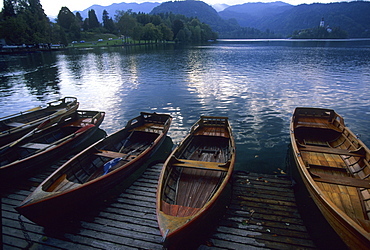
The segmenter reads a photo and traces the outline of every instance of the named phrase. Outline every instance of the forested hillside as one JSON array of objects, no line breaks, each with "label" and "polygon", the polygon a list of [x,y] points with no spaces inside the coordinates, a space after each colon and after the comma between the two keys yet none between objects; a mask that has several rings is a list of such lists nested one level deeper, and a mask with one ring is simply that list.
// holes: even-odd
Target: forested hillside
[{"label": "forested hillside", "polygon": [[99,22],[98,18],[93,8],[89,10],[86,18],[83,18],[79,12],[73,13],[66,7],[62,7],[56,19],[55,23],[50,22],[43,10],[39,0],[4,0],[4,7],[0,13],[0,50],[8,45],[19,45],[23,48],[36,48],[45,45],[50,47],[52,43],[58,44],[62,47],[70,44],[85,43],[85,40],[89,40],[90,44],[94,45],[98,42],[103,42],[102,35],[106,34],[108,42],[116,38],[116,42],[128,44],[136,42],[154,43],[165,42],[196,43],[200,43],[217,39],[217,33],[213,32],[209,25],[200,21],[195,17],[187,17],[181,14],[167,13],[162,13],[157,15],[151,14],[133,12],[132,10],[124,11],[117,11],[113,19],[105,9],[102,14],[102,22]]},{"label": "forested hillside", "polygon": [[230,29],[231,24],[230,24],[221,18],[220,17],[215,9],[208,5],[204,2],[200,1],[177,1],[173,2],[165,2],[154,8],[149,14],[171,13],[176,14],[180,14],[189,17],[197,17],[202,22],[206,23],[211,26],[212,29],[219,32]]},{"label": "forested hillside", "polygon": [[324,4],[315,3],[309,5],[305,4],[294,6],[285,5],[279,2],[267,4],[258,3],[259,11],[252,11],[257,4],[246,3],[238,7],[232,6],[219,13],[221,17],[227,19],[232,18],[242,26],[247,27],[253,27],[262,30],[269,30],[282,35],[287,36],[291,35],[294,31],[318,27],[322,17],[325,21],[325,24],[333,28],[339,28],[346,31],[350,38],[363,37],[370,37],[370,2],[362,1],[357,1],[353,2],[347,2]]},{"label": "forested hillside", "polygon": [[235,20],[226,20],[221,18],[215,9],[203,2],[199,1],[187,0],[188,1],[183,1],[167,2],[163,3],[152,10],[151,14],[168,13],[180,14],[189,17],[198,17],[199,20],[209,25],[214,31],[218,32],[220,38],[276,38],[275,34],[268,32],[262,32],[254,28],[245,27],[241,27]]},{"label": "forested hillside", "polygon": [[[83,18],[87,18],[89,10],[93,9],[95,12],[97,16],[99,21],[102,22],[102,17],[104,10],[108,12],[113,18],[117,11],[126,11],[131,10],[131,12],[141,13],[145,13],[147,14],[151,12],[153,8],[161,4],[160,3],[154,2],[137,3],[133,2],[129,3],[121,2],[123,3],[114,3],[108,6],[94,5],[81,11],[78,11],[79,12],[82,17]],[[74,11],[75,14],[77,11]]]},{"label": "forested hillside", "polygon": [[261,3],[248,3],[240,5],[231,6],[218,13],[210,6],[200,1],[194,1],[189,0],[185,1],[166,2],[154,8],[152,13],[176,13],[191,17],[197,16],[201,21],[210,25],[212,29],[218,32],[220,37],[226,38],[266,38],[289,37],[298,31],[308,29],[317,28],[323,17],[325,21],[325,25],[333,29],[345,31],[349,38],[370,37],[370,2],[364,1],[347,2],[324,4],[305,4],[294,6],[283,2]]},{"label": "forested hillside", "polygon": [[257,2],[255,3],[248,3],[231,6],[219,12],[220,17],[226,20],[230,19],[234,19],[243,27],[258,27],[261,20],[270,18],[293,8],[295,6],[282,2],[277,2],[265,3]]}]

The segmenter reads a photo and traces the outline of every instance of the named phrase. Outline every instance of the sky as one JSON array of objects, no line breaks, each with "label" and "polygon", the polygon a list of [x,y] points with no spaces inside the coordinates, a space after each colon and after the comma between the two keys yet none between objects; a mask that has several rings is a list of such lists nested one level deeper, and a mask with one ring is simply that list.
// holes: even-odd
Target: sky
[{"label": "sky", "polygon": [[[108,6],[114,3],[118,3],[125,2],[129,3],[134,2],[138,3],[147,2],[165,2],[170,0],[117,0],[65,0],[61,1],[51,0],[39,0],[42,6],[46,15],[53,17],[57,16],[61,8],[65,6],[71,11],[81,11],[95,4],[103,6]],[[235,5],[250,2],[273,2],[278,0],[204,0],[202,1],[210,5],[219,4]],[[345,0],[279,0],[281,1],[293,5],[305,4],[318,3],[343,2]],[[2,10],[3,5],[3,1],[0,0],[0,6]],[[352,0],[346,0],[347,2]]]}]

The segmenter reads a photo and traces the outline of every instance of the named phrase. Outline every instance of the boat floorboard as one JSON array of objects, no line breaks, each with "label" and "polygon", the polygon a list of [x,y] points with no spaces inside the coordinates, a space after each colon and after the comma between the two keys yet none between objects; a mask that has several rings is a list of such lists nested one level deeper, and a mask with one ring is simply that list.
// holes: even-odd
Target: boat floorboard
[{"label": "boat floorboard", "polygon": [[[47,230],[30,221],[22,216],[22,224],[19,220],[18,214],[14,209],[49,173],[37,175],[21,183],[2,184],[2,240],[4,249],[24,249],[28,247],[35,249],[161,249],[161,238],[156,219],[155,203],[156,199],[156,186],[162,165],[158,164],[148,168],[140,178],[130,187],[118,195],[107,197],[107,201],[86,211],[83,219],[71,227],[60,229],[56,224],[56,230]],[[234,176],[232,188],[232,200],[226,212],[212,235],[199,249],[316,249],[314,244],[306,230],[297,208],[290,180],[286,178],[260,174],[237,172]],[[54,168],[49,168],[50,174]]]}]

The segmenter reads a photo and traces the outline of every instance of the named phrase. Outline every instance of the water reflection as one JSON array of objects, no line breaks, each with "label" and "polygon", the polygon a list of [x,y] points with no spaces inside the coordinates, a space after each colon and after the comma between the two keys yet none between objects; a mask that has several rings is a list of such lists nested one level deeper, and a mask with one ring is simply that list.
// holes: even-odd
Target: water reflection
[{"label": "water reflection", "polygon": [[229,116],[237,143],[237,168],[270,173],[285,166],[285,158],[289,137],[288,127],[291,114],[296,106],[312,106],[333,108],[342,115],[353,130],[361,135],[363,140],[370,146],[370,138],[367,125],[370,119],[370,104],[367,97],[370,84],[370,46],[327,42],[323,43],[313,42],[308,43],[279,41],[240,42],[224,42],[207,46],[178,47],[174,45],[159,47],[141,47],[107,48],[88,50],[73,50],[40,55],[26,55],[0,59],[0,92],[2,109],[0,116],[24,110],[23,106],[32,107],[63,96],[77,96],[81,104],[81,109],[106,110],[106,117],[101,127],[109,134],[125,125],[128,119],[137,116],[140,111],[150,111],[170,113],[174,118],[169,134],[176,145],[185,136],[194,122],[202,115],[212,115]]}]

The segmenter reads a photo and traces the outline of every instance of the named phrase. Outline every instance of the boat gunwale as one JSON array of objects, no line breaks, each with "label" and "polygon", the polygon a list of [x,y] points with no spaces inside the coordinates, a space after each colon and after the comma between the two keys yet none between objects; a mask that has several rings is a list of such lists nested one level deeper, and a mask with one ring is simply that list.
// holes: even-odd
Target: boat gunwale
[{"label": "boat gunwale", "polygon": [[[306,187],[317,206],[334,230],[340,235],[343,230],[338,231],[337,227],[346,228],[348,239],[348,232],[354,238],[360,240],[364,247],[370,240],[370,232],[366,231],[363,227],[335,205],[331,200],[327,198],[310,173],[301,156],[301,151],[299,148],[295,134],[295,129],[297,128],[296,121],[296,112],[300,109],[327,111],[333,112],[336,117],[340,119],[333,119],[334,123],[336,120],[342,127],[343,125],[342,132],[346,131],[354,138],[356,138],[366,153],[364,157],[367,161],[369,158],[369,150],[365,144],[361,140],[357,138],[349,128],[345,126],[343,118],[337,114],[334,110],[330,109],[303,108],[297,107],[294,111],[290,124],[290,137],[294,159],[297,164],[300,175]],[[357,234],[353,233],[353,229],[359,233]],[[345,242],[347,241],[342,238]],[[330,219],[327,217],[330,216]]]},{"label": "boat gunwale", "polygon": [[[35,117],[38,113],[42,114],[46,112],[51,113],[26,123],[22,123],[18,126],[7,129],[0,131],[0,136],[6,136],[23,130],[30,126],[36,126],[46,120],[53,118],[58,112],[64,111],[66,112],[62,114],[55,117],[63,116],[69,113],[74,111],[78,109],[79,104],[76,97],[66,97],[53,101],[47,103],[47,107],[43,108],[40,106],[34,107],[35,110],[29,109],[31,110],[23,111],[0,118],[0,122],[4,124],[5,126],[9,126],[9,124],[5,123],[8,120],[17,120],[25,116]],[[71,99],[73,100],[69,103],[65,100]],[[60,101],[59,105],[51,105]]]},{"label": "boat gunwale", "polygon": [[[118,172],[123,171],[129,166],[134,164],[141,159],[146,157],[146,155],[152,151],[152,148],[157,146],[160,141],[164,138],[168,131],[172,118],[170,115],[162,114],[156,114],[159,115],[168,116],[165,123],[166,125],[161,133],[158,133],[158,135],[154,142],[141,153],[139,158],[137,157],[129,162],[124,166],[111,171],[105,175],[100,176],[84,183],[73,183],[79,184],[70,189],[64,190],[60,192],[58,191],[45,191],[51,186],[61,177],[68,172],[67,168],[70,164],[89,151],[96,151],[96,146],[102,143],[107,139],[112,138],[117,134],[127,132],[135,128],[139,123],[134,121],[141,116],[139,116],[134,118],[128,121],[125,127],[116,131],[110,135],[106,137],[99,140],[83,150],[70,159],[65,163],[58,168],[50,175],[37,187],[35,191],[28,196],[22,203],[19,207],[26,206],[42,202],[46,202],[47,200],[56,199],[61,196],[66,196],[71,193],[77,190],[81,190],[89,187],[94,185],[104,179],[110,179]],[[41,199],[31,202],[27,201],[36,192],[47,194],[47,196]],[[141,112],[147,114],[152,114],[150,113]],[[152,132],[146,132],[149,133],[154,133]],[[49,183],[46,187],[44,186]],[[67,182],[69,180],[66,178]]]},{"label": "boat gunwale", "polygon": [[[163,244],[166,245],[169,238],[175,238],[183,229],[191,227],[197,223],[201,217],[206,215],[207,211],[211,210],[217,202],[219,197],[225,189],[231,178],[234,169],[235,159],[235,141],[232,133],[232,129],[227,117],[223,117],[201,116],[199,120],[192,126],[190,132],[186,136],[171,153],[166,160],[164,164],[158,180],[157,192],[156,197],[156,215],[159,226],[160,231],[163,237]],[[165,181],[164,175],[166,174],[168,168],[172,167],[171,161],[173,156],[183,147],[187,147],[187,142],[193,137],[197,130],[202,128],[201,122],[203,118],[220,118],[226,120],[224,125],[227,129],[229,135],[228,139],[230,144],[230,150],[232,153],[230,159],[227,161],[230,162],[228,171],[225,171],[226,174],[222,182],[218,187],[216,191],[212,196],[212,198],[205,203],[204,206],[199,209],[196,214],[190,216],[182,217],[175,217],[167,214],[163,212],[162,207],[163,195],[164,189],[167,184],[163,182],[168,180],[167,176]],[[175,231],[166,232],[166,230],[161,227],[160,222],[162,219],[169,220],[169,218],[177,218],[186,219],[187,222],[182,225],[174,230]],[[172,172],[172,169],[168,170]],[[178,160],[181,161],[181,158]]]},{"label": "boat gunwale", "polygon": [[[50,144],[44,149],[37,151],[33,154],[29,156],[22,159],[18,159],[0,167],[0,171],[6,171],[16,165],[22,164],[27,161],[32,160],[51,151],[52,150],[54,151],[62,147],[73,139],[73,140],[82,136],[91,129],[93,128],[93,126],[89,126],[86,131],[85,129],[82,133],[78,132],[78,130],[62,138],[57,141]],[[100,124],[103,120],[105,116],[105,112],[101,111],[90,111],[97,113],[97,115],[101,114],[100,115],[99,119],[95,116],[90,119],[96,118],[96,122],[91,121],[90,125],[94,125],[95,128],[97,123],[99,126]],[[65,117],[69,117],[76,113],[80,111],[78,110],[68,115],[64,116]],[[57,128],[61,130],[62,127]],[[79,128],[83,130],[84,127]],[[62,141],[59,143],[55,143],[59,141]],[[66,127],[67,126],[69,122],[67,122]],[[57,145],[52,145],[55,144]]]}]

